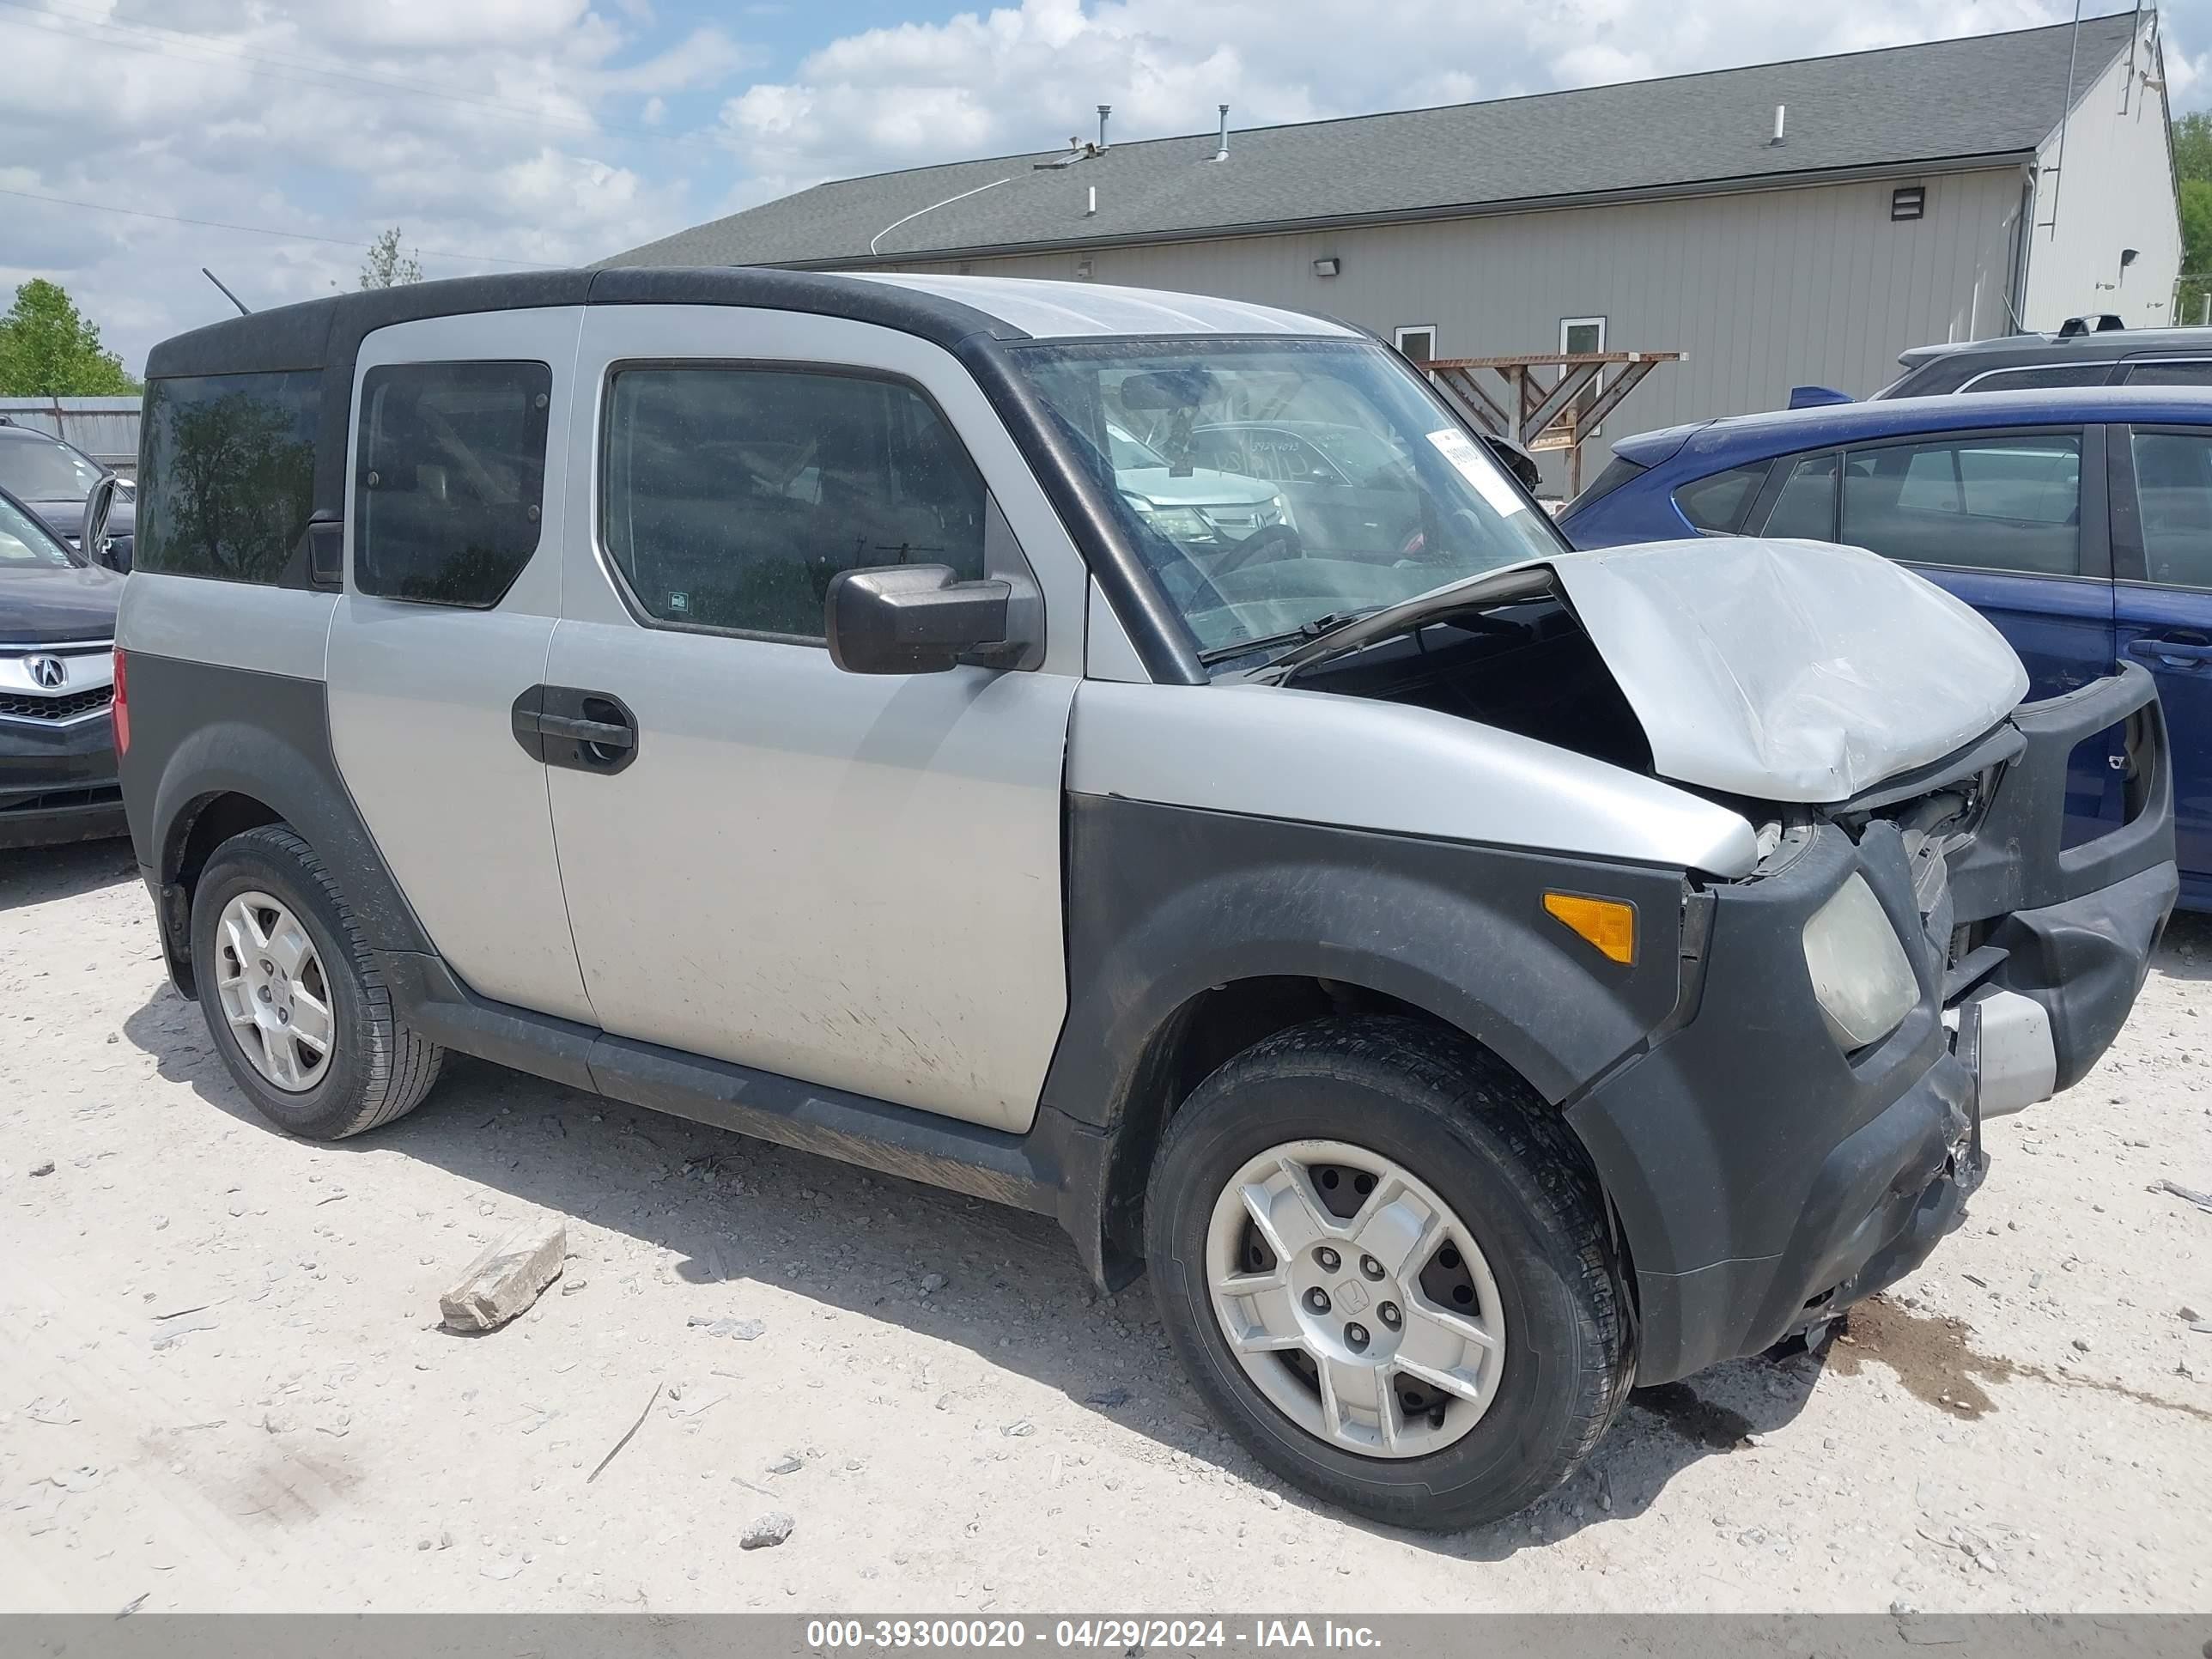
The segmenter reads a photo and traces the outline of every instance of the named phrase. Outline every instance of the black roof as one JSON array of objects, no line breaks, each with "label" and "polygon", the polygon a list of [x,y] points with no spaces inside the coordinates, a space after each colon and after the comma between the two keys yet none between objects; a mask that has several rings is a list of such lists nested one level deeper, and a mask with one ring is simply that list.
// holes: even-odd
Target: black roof
[{"label": "black roof", "polygon": [[654,303],[750,306],[844,317],[890,326],[949,347],[978,333],[1018,339],[1024,332],[976,308],[936,294],[874,282],[821,274],[742,267],[694,268],[567,270],[459,278],[337,295],[230,319],[173,337],[154,347],[146,363],[149,380],[188,375],[346,368],[349,375],[366,334],[396,323],[484,312],[588,305]]}]

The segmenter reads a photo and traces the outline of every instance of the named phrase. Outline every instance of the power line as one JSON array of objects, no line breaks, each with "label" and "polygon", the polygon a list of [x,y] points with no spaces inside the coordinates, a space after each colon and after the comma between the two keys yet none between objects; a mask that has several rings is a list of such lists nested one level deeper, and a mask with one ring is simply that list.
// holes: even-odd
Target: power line
[{"label": "power line", "polygon": [[[569,120],[499,100],[483,99],[393,77],[365,74],[319,64],[270,57],[185,33],[106,20],[31,3],[29,0],[0,0],[0,4],[40,20],[36,25],[23,18],[0,18],[1,22],[173,60],[212,64],[208,52],[240,62],[243,73],[265,79],[295,81],[301,75],[317,76],[384,91],[449,103],[526,125],[593,137],[616,136],[670,144],[696,144],[706,142],[702,135],[670,133],[637,126],[599,121]],[[94,33],[71,24],[87,25],[109,33]],[[144,40],[125,38],[125,32],[149,37]]]},{"label": "power line", "polygon": [[[347,247],[359,252],[367,249],[367,241],[171,215],[66,198],[0,187],[0,195],[53,204],[175,223]],[[566,269],[561,265],[477,254],[413,248],[413,253],[431,258],[494,264],[538,270]]]}]

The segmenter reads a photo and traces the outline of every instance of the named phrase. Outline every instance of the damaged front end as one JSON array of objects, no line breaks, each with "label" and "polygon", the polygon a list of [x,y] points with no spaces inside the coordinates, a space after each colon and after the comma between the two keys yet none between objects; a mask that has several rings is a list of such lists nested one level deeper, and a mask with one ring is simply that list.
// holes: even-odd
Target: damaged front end
[{"label": "damaged front end", "polygon": [[[1676,1378],[1817,1324],[1916,1267],[1951,1227],[1986,1170],[1983,1124],[2075,1083],[2103,1053],[2126,1019],[2177,892],[2167,738],[2151,677],[2134,665],[2063,697],[2027,706],[2018,659],[1983,619],[1921,580],[1854,549],[1711,541],[1577,556],[1480,578],[1425,615],[1366,618],[1367,637],[1347,653],[1307,647],[1286,678],[1304,686],[1452,711],[1684,786],[1743,814],[1758,832],[1752,866],[1686,875],[1684,1006],[1674,1021],[1563,1104],[1619,1212],[1636,1272],[1645,1383]],[[2118,726],[2124,730],[2125,818],[2082,846],[2063,842],[2064,776],[2074,750]]]}]

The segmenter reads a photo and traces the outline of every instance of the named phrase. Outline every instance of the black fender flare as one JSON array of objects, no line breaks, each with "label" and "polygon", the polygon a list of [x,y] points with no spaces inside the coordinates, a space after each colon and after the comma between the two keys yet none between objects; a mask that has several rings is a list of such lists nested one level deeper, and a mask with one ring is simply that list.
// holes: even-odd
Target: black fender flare
[{"label": "black fender flare", "polygon": [[[320,682],[135,654],[131,657],[132,742],[125,766],[125,805],[131,805],[146,762],[155,762],[143,818],[132,809],[141,860],[164,895],[177,884],[189,836],[203,810],[227,794],[259,802],[309,842],[345,883],[345,899],[370,946],[380,950],[426,952],[432,947],[393,879],[340,777],[330,739],[325,690]],[[252,710],[250,719],[198,720],[215,707]],[[165,918],[178,907],[162,903]]]},{"label": "black fender flare", "polygon": [[[1181,1007],[1204,991],[1249,978],[1291,975],[1357,986],[1417,1007],[1480,1042],[1551,1103],[1561,1102],[1638,1044],[1674,1011],[1680,992],[1683,880],[1680,872],[1077,795],[1069,809],[1069,1009],[1044,1089],[1044,1101],[1079,1121],[1105,1128],[1116,1121],[1152,1042]],[[1542,908],[1547,890],[1621,898],[1637,906],[1638,936],[1635,962],[1614,964]]]}]

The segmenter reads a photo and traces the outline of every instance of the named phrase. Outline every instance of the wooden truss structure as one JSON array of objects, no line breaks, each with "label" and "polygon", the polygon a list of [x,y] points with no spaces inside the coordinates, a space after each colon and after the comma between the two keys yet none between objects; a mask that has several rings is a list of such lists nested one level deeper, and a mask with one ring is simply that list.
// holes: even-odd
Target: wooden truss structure
[{"label": "wooden truss structure", "polygon": [[1420,364],[1434,385],[1474,423],[1534,452],[1566,450],[1570,499],[1582,485],[1581,449],[1607,416],[1658,364],[1682,361],[1687,354],[1679,351],[1628,351],[1439,359]]}]

